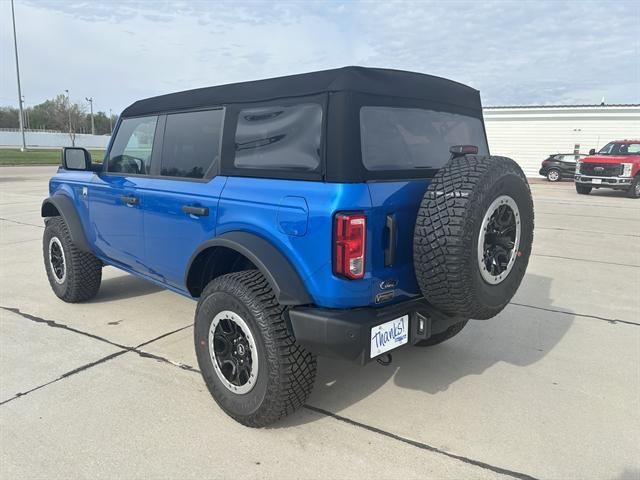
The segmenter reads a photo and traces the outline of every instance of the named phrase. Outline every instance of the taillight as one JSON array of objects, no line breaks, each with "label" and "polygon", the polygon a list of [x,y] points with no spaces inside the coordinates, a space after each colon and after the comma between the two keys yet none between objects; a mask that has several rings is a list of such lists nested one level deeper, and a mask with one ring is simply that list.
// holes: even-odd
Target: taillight
[{"label": "taillight", "polygon": [[334,226],[334,273],[344,276],[350,279],[360,279],[364,277],[365,254],[366,218],[363,213],[339,213],[335,215]]},{"label": "taillight", "polygon": [[544,160],[542,163],[543,166],[545,166],[549,164],[551,162],[548,160]]}]

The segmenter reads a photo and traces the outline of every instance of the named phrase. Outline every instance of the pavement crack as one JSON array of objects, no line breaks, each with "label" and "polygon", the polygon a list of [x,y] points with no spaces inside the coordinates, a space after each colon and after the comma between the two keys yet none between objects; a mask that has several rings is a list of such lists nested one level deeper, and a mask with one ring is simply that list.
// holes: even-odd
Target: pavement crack
[{"label": "pavement crack", "polygon": [[640,268],[640,265],[636,265],[620,263],[603,261],[587,259],[572,257],[553,255],[532,253],[531,256],[545,257],[550,258],[555,258],[559,259],[579,261],[583,262],[603,264],[610,265],[627,267],[634,268]]},{"label": "pavement crack", "polygon": [[617,217],[597,215],[593,215],[570,213],[547,212],[541,211],[536,211],[536,215],[548,215],[563,216],[578,217],[599,218],[611,220],[637,221],[640,221],[640,219],[631,218],[623,217]]},{"label": "pavement crack", "polygon": [[327,416],[339,421],[392,439],[412,446],[417,448],[438,454],[496,473],[524,480],[536,480],[536,478],[527,474],[503,468],[470,458],[448,452],[433,446],[392,433],[348,418],[317,407],[306,404],[304,408],[319,414]]},{"label": "pavement crack", "polygon": [[134,353],[137,353],[140,357],[152,359],[158,361],[162,363],[166,363],[175,367],[188,371],[196,373],[201,373],[200,370],[190,365],[177,362],[171,360],[165,357],[147,352],[135,350]]},{"label": "pavement crack", "polygon": [[120,349],[120,350],[94,361],[73,369],[52,380],[24,392],[20,392],[9,398],[0,402],[0,406],[62,380],[118,357],[129,352],[134,353],[143,358],[152,358],[158,361],[164,362],[185,370],[198,372],[200,371],[188,365],[175,362],[163,357],[145,352],[139,349],[152,343],[191,327],[192,323],[163,334],[133,347],[119,344],[111,341],[103,337],[71,327],[53,320],[49,320],[22,312],[19,308],[0,306],[0,309],[14,313],[26,319],[37,323],[44,324],[50,327],[63,329],[89,338],[103,342]]},{"label": "pavement crack", "polygon": [[624,320],[618,319],[614,319],[592,315],[586,314],[576,313],[574,312],[555,309],[542,307],[531,305],[518,303],[514,302],[510,302],[511,305],[535,309],[549,312],[570,315],[579,317],[588,318],[604,321],[611,324],[616,324],[618,323],[636,326],[640,326],[640,323]]},{"label": "pavement crack", "polygon": [[619,233],[611,232],[606,232],[586,230],[575,229],[558,227],[544,227],[536,225],[535,228],[537,230],[551,230],[558,231],[577,232],[581,234],[587,233],[588,234],[594,234],[600,236],[616,236],[625,237],[640,238],[640,235],[628,234]]},{"label": "pavement crack", "polygon": [[24,392],[20,392],[9,398],[1,402],[0,403],[0,407],[12,401],[22,397],[67,378],[100,364],[127,353],[128,350],[120,350],[97,360],[86,364],[69,371],[50,381],[33,388]]},{"label": "pavement crack", "polygon": [[46,228],[42,225],[38,225],[19,221],[7,219],[3,217],[0,217],[0,220],[13,223],[20,225],[26,226],[30,226],[40,228]]},{"label": "pavement crack", "polygon": [[609,205],[601,203],[592,203],[570,202],[566,202],[558,201],[554,199],[542,200],[538,199],[537,202],[541,204],[560,205],[569,205],[573,206],[582,207],[588,206],[590,207],[609,208],[613,208],[617,210],[630,210],[635,211],[635,207],[624,207],[617,205]]},{"label": "pavement crack", "polygon": [[0,306],[1,309],[11,312],[36,323],[41,323],[53,328],[57,328],[65,330],[91,338],[122,349],[130,349],[131,347],[116,343],[98,335],[83,331],[55,321],[53,320],[49,320],[26,313],[22,312],[19,308]]}]

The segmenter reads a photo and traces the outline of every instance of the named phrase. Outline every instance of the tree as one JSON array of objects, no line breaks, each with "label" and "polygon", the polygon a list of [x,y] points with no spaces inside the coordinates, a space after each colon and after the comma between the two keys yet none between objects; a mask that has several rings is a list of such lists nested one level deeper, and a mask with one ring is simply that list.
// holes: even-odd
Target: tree
[{"label": "tree", "polygon": [[115,124],[118,116],[112,115],[111,122],[108,116],[105,112],[100,111],[94,114],[95,131],[97,135],[111,134],[111,126]]},{"label": "tree", "polygon": [[[28,129],[45,129],[69,133],[72,143],[75,143],[75,137],[77,133],[90,133],[91,118],[87,111],[87,105],[83,103],[69,103],[65,94],[59,94],[55,98],[25,109],[25,118],[28,118]],[[17,109],[12,107],[0,107],[0,128],[8,128],[15,129],[19,128],[19,114]],[[112,115],[111,120],[105,112],[94,113],[95,130],[97,135],[111,134],[111,125],[116,125],[117,115]]]},{"label": "tree", "polygon": [[18,109],[10,107],[0,107],[0,128],[19,128],[19,113]]},{"label": "tree", "polygon": [[68,132],[73,146],[75,146],[75,139],[77,134],[86,118],[86,106],[75,103],[71,103],[66,95],[60,94],[53,100],[52,111],[53,119],[58,126],[64,125],[64,128],[60,128],[60,130]]}]

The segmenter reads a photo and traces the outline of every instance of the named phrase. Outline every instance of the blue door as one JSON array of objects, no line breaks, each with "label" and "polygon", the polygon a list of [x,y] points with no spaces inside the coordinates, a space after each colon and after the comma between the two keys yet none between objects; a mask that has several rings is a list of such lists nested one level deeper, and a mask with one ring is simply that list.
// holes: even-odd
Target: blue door
[{"label": "blue door", "polygon": [[151,276],[160,281],[181,290],[185,291],[184,278],[188,262],[195,249],[205,241],[215,236],[218,200],[227,177],[218,176],[206,183],[175,180],[154,179],[152,187],[144,190],[145,253]]},{"label": "blue door", "polygon": [[223,108],[199,111],[169,114],[160,121],[164,125],[161,143],[159,164],[154,167],[154,178],[143,181],[144,217],[145,255],[150,274],[153,278],[179,290],[186,291],[184,280],[189,259],[200,244],[215,236],[218,200],[227,178],[217,175],[220,162],[221,139],[224,113]]},{"label": "blue door", "polygon": [[90,235],[97,253],[107,262],[144,274],[148,273],[145,264],[143,211],[145,200],[139,183],[150,175],[153,147],[158,116],[149,116],[125,119],[120,122],[111,147],[106,159],[104,171],[100,174],[95,176],[89,185],[87,194],[91,224]]},{"label": "blue door", "polygon": [[123,176],[100,175],[95,177],[89,191],[91,227],[93,231],[95,250],[111,263],[144,272],[144,245],[142,208],[143,198],[137,187],[136,179]]}]

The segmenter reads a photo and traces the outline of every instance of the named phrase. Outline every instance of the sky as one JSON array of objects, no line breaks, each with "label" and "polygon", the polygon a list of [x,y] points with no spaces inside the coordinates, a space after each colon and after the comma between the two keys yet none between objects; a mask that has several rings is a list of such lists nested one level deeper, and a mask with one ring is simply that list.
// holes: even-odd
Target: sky
[{"label": "sky", "polygon": [[[450,78],[480,90],[484,106],[511,105],[598,104],[604,96],[606,103],[640,103],[640,0],[504,1],[309,1],[305,2],[233,1],[136,1],[14,0],[23,96],[27,105],[37,104],[68,89],[72,100],[80,101],[93,96],[95,110],[118,112],[137,99],[193,88],[354,65],[410,70]],[[0,105],[18,106],[10,0],[0,0]]]}]

